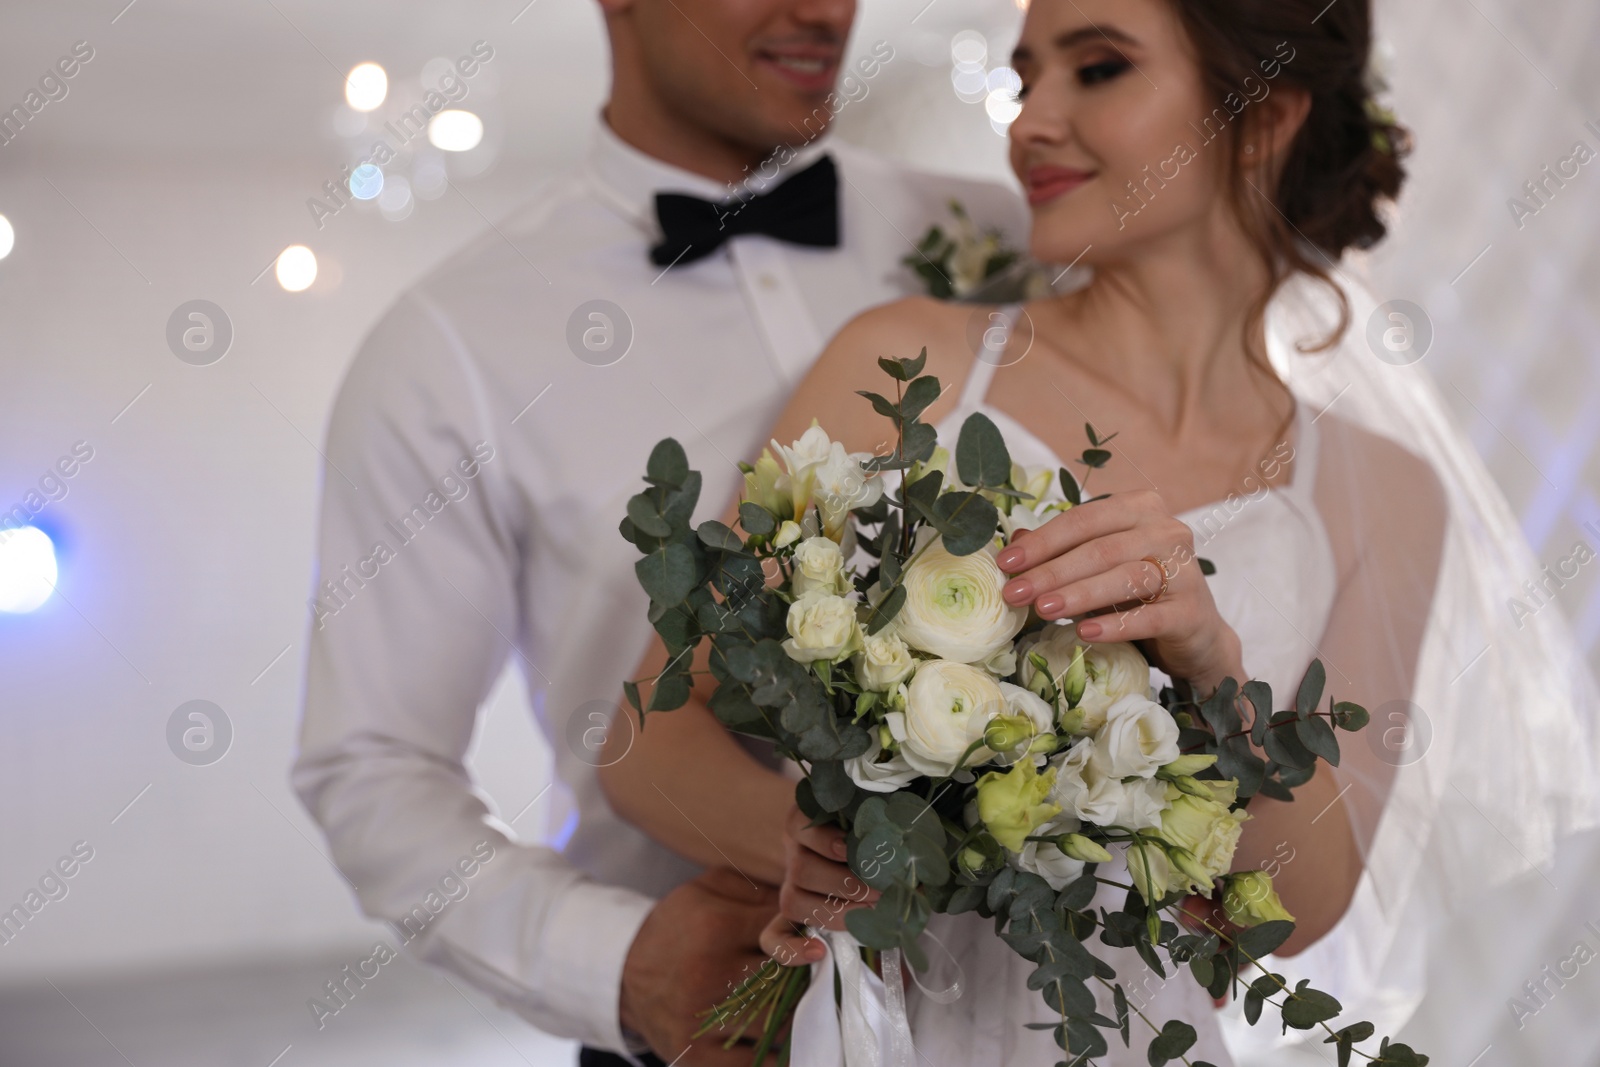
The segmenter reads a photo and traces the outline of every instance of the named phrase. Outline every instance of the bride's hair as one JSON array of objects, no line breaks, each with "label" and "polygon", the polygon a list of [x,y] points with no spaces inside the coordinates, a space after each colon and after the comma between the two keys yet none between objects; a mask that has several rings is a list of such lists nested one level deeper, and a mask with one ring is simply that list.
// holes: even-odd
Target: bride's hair
[{"label": "bride's hair", "polygon": [[[1405,178],[1403,160],[1410,150],[1410,133],[1375,102],[1369,70],[1372,40],[1372,0],[1176,0],[1174,8],[1197,50],[1207,92],[1220,103],[1250,95],[1249,84],[1290,84],[1310,95],[1309,113],[1289,148],[1277,187],[1268,206],[1244,173],[1238,146],[1247,133],[1232,131],[1228,188],[1233,207],[1265,264],[1271,280],[1249,320],[1258,325],[1277,290],[1294,272],[1309,274],[1337,290],[1341,316],[1333,334],[1310,350],[1324,350],[1339,341],[1349,324],[1349,303],[1330,277],[1330,268],[1347,249],[1367,249],[1385,237],[1384,205],[1397,197]],[[1244,106],[1246,132],[1254,118]],[[1275,69],[1275,79],[1263,79],[1263,73]]]}]

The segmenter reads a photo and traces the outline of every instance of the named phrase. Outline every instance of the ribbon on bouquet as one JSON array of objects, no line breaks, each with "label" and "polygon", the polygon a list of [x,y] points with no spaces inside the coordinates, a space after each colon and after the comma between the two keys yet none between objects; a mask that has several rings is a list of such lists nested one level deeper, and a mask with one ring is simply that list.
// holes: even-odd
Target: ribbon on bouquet
[{"label": "ribbon on bouquet", "polygon": [[[790,1067],[912,1067],[913,1049],[906,1009],[900,950],[890,949],[879,954],[884,975],[881,979],[861,960],[859,943],[846,931],[815,931],[825,942],[828,952],[824,959],[812,964],[812,979],[795,1010],[790,1041]],[[840,999],[836,1006],[834,996],[834,972],[839,978]]]}]

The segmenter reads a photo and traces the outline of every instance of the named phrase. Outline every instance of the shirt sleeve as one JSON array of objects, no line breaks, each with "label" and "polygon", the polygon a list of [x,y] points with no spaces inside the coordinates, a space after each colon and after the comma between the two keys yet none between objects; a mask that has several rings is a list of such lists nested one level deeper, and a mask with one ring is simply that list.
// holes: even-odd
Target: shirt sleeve
[{"label": "shirt sleeve", "polygon": [[333,861],[351,885],[365,914],[390,923],[403,949],[458,975],[546,1032],[616,1052],[629,1048],[617,1020],[621,973],[628,948],[654,901],[635,892],[592,882],[554,850],[515,843],[500,828],[463,766],[478,711],[520,634],[521,525],[514,516],[487,406],[469,355],[444,317],[420,296],[410,296],[385,316],[365,342],[338,395],[328,430],[300,746],[291,776],[296,793],[327,835]]}]

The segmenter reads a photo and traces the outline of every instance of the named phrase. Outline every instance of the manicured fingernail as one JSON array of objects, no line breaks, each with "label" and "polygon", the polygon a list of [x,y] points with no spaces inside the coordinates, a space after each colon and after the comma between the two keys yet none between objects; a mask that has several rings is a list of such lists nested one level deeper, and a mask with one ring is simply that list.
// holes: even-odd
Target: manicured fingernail
[{"label": "manicured fingernail", "polygon": [[1033,596],[1034,588],[1031,581],[1024,579],[1016,579],[1006,585],[1003,589],[1003,595],[1006,600],[1016,603],[1025,602]]},{"label": "manicured fingernail", "polygon": [[836,858],[843,859],[847,857],[848,851],[847,844],[843,839],[835,841],[832,847],[833,854]]},{"label": "manicured fingernail", "polygon": [[1087,639],[1094,639],[1101,635],[1103,627],[1100,623],[1092,622],[1084,622],[1077,624],[1076,633],[1080,636]]},{"label": "manicured fingernail", "polygon": [[1064,601],[1061,597],[1052,595],[1041,599],[1036,606],[1038,611],[1041,615],[1058,613],[1064,606]]},{"label": "manicured fingernail", "polygon": [[997,565],[1003,569],[1012,569],[1023,561],[1023,553],[1020,547],[1012,546],[1002,551],[996,558]]}]

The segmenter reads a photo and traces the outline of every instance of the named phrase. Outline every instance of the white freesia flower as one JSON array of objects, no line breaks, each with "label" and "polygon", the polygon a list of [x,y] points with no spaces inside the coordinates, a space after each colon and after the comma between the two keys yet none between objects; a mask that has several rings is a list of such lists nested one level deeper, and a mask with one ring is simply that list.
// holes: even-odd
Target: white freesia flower
[{"label": "white freesia flower", "polygon": [[1102,643],[1079,642],[1075,624],[1052,624],[1018,642],[1020,682],[1030,686],[1036,672],[1027,657],[1028,652],[1037,652],[1044,658],[1057,685],[1061,685],[1079,647],[1083,647],[1087,680],[1078,707],[1083,713],[1079,732],[1092,732],[1100,728],[1111,705],[1125,696],[1135,694],[1148,698],[1151,692],[1151,671],[1148,663],[1136,647],[1126,642]]},{"label": "white freesia flower", "polygon": [[[787,448],[772,439],[771,447],[787,468],[787,473],[777,480],[777,489],[790,495],[796,516],[808,534],[820,533],[837,542],[842,542],[850,525],[847,520],[850,510],[873,505],[883,494],[882,480],[863,469],[862,464],[874,457],[870,452],[847,453],[842,443],[831,440],[814,418],[811,426]],[[817,531],[811,512],[813,505],[821,512],[822,528]]]},{"label": "white freesia flower", "polygon": [[857,786],[870,792],[889,793],[902,789],[919,776],[920,772],[910,766],[900,753],[886,753],[875,728],[871,732],[871,747],[862,755],[842,762],[846,773]]},{"label": "white freesia flower", "polygon": [[1012,504],[1009,513],[1003,513],[1000,518],[1000,526],[1005,536],[1008,545],[1019,531],[1038,529],[1054,517],[1054,513],[1048,511],[1041,513],[1027,507],[1018,501]]},{"label": "white freesia flower", "polygon": [[814,536],[801,541],[794,550],[791,591],[797,598],[815,592],[842,596],[850,592],[852,584],[844,566],[844,558],[839,543],[825,536]]},{"label": "white freesia flower", "polygon": [[918,552],[902,577],[907,596],[894,622],[909,646],[950,661],[979,665],[1007,649],[1028,618],[1026,606],[1011,606],[1000,593],[1008,578],[997,566],[992,544],[962,557],[949,554],[935,530],[927,525],[918,530]]},{"label": "white freesia flower", "polygon": [[786,519],[780,524],[773,541],[773,545],[778,548],[786,547],[801,538],[803,532],[799,524],[792,520]]},{"label": "white freesia flower", "polygon": [[782,647],[791,659],[805,663],[823,660],[836,660],[853,652],[860,647],[860,627],[856,617],[856,602],[842,597],[814,592],[796,600],[790,605],[786,619],[786,628],[791,636],[782,642]]},{"label": "white freesia flower", "polygon": [[949,776],[965,758],[965,766],[978,766],[995,756],[982,742],[989,723],[1007,709],[1000,685],[986,672],[968,664],[944,660],[934,660],[919,664],[908,686],[904,714],[895,713],[885,717],[907,763],[929,776]]},{"label": "white freesia flower", "polygon": [[852,657],[857,679],[863,689],[883,691],[892,690],[910,676],[916,664],[907,645],[891,625],[874,634],[864,635],[862,649]]},{"label": "white freesia flower", "polygon": [[1161,816],[1167,805],[1167,782],[1152,778],[1125,783],[1110,774],[1093,738],[1084,738],[1075,743],[1058,765],[1052,797],[1064,810],[1083,820],[1102,826],[1116,826],[1127,830],[1152,829],[1161,825]]},{"label": "white freesia flower", "polygon": [[1141,695],[1131,694],[1118,700],[1107,710],[1104,723],[1094,735],[1097,753],[1103,760],[1106,774],[1118,778],[1133,776],[1150,778],[1158,768],[1178,758],[1179,727],[1173,717],[1165,708]]},{"label": "white freesia flower", "polygon": [[[1017,869],[1039,875],[1055,890],[1059,891],[1082,875],[1086,863],[1067,856],[1055,843],[1047,841],[1030,841],[1025,843],[1023,849],[1012,857],[1011,862]],[[1077,831],[1080,827],[1080,820],[1067,816],[1060,816],[1038,827],[1034,832],[1035,836],[1058,835]]]}]

